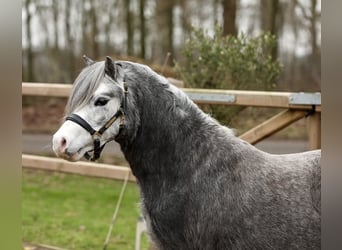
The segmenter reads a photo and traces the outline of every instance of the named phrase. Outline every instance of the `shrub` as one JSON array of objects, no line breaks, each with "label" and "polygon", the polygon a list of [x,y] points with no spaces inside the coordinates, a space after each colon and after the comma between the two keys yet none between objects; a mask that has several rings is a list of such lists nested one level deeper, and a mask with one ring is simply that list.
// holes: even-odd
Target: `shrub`
[{"label": "shrub", "polygon": [[[222,28],[216,25],[213,36],[209,36],[206,32],[201,29],[193,29],[181,52],[183,58],[180,62],[175,62],[175,69],[178,75],[185,83],[185,87],[204,88],[226,89],[249,90],[270,90],[274,88],[281,71],[281,66],[278,60],[274,60],[271,55],[272,48],[276,45],[276,37],[267,32],[260,35],[254,38],[250,38],[243,34],[237,37],[233,36],[222,36]],[[232,107],[230,108],[207,105],[201,106],[206,112],[213,113],[216,119],[223,123],[229,123],[233,116],[237,114],[242,108],[240,107]]]}]

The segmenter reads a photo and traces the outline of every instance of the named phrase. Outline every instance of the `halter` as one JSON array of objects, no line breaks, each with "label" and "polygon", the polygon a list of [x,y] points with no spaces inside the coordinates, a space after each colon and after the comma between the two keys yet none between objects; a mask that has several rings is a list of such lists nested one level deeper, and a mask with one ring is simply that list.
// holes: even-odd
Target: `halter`
[{"label": "halter", "polygon": [[125,114],[127,98],[128,89],[126,84],[125,82],[123,83],[124,87],[124,97],[122,100],[119,110],[97,131],[91,127],[91,125],[81,117],[78,115],[73,113],[66,117],[66,120],[69,120],[79,125],[83,128],[90,133],[93,139],[94,148],[93,152],[93,156],[91,156],[88,151],[84,155],[84,156],[87,160],[94,161],[98,159],[104,147],[110,140],[106,141],[101,147],[100,144],[100,139],[104,132],[120,117],[120,121],[118,137],[124,126]]}]

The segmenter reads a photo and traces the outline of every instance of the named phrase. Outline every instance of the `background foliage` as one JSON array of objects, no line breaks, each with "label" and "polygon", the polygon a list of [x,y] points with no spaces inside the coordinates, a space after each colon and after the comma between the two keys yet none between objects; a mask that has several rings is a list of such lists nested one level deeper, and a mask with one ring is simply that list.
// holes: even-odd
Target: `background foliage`
[{"label": "background foliage", "polygon": [[[319,91],[321,83],[320,79],[321,35],[321,0],[296,0],[292,1],[272,0],[170,0],[166,1],[148,0],[61,0],[57,1],[43,0],[22,0],[23,81],[54,82],[71,83],[83,66],[81,57],[84,53],[97,60],[101,60],[107,55],[120,59],[136,60],[150,65],[154,64],[173,66],[173,61],[183,61],[182,51],[191,33],[192,28],[207,30],[212,35],[215,31],[215,25],[219,24],[222,28],[221,37],[242,35],[248,38],[258,37],[264,32],[268,32],[277,38],[271,52],[272,58],[279,60],[284,67],[277,81],[277,89],[289,91]],[[168,72],[168,76],[172,76],[167,67],[163,67],[160,72]],[[172,55],[166,60],[168,53]],[[239,68],[234,71],[238,74]],[[239,67],[238,61],[235,67]]]},{"label": "background foliage", "polygon": [[[182,62],[176,62],[175,67],[178,76],[186,83],[186,87],[198,88],[221,89],[252,90],[271,90],[275,88],[281,71],[281,66],[278,58],[272,58],[272,51],[276,44],[276,37],[268,32],[265,32],[254,38],[250,38],[243,34],[236,36],[230,35],[226,36],[222,36],[222,26],[216,25],[214,35],[210,36],[202,29],[195,29],[191,32],[190,37],[185,43],[182,53]],[[225,107],[214,105],[201,105],[202,109],[211,114],[222,123],[228,125],[233,117],[244,108],[242,107]]]},{"label": "background foliage", "polygon": [[271,53],[272,49],[276,46],[276,38],[268,32],[263,33],[254,38],[247,37],[246,35],[242,34],[237,37],[232,35],[222,36],[222,28],[216,25],[214,34],[211,38],[206,32],[201,29],[194,29],[182,50],[183,59],[180,63],[176,63],[176,70],[180,77],[189,87],[206,88],[263,90],[270,90],[275,87],[279,76],[281,72],[281,66],[278,59],[273,59]]}]

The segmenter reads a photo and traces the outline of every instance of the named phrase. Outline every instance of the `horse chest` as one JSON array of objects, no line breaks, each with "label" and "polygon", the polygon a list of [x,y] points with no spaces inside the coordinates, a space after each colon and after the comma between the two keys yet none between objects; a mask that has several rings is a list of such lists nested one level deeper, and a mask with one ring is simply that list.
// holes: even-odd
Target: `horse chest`
[{"label": "horse chest", "polygon": [[188,212],[189,208],[187,203],[188,197],[185,195],[186,191],[178,185],[171,187],[167,185],[159,185],[155,183],[141,189],[142,211],[144,215],[147,226],[153,240],[159,242],[168,242],[169,245],[173,241],[182,241],[184,233],[185,227],[190,226],[186,224],[186,215]]}]

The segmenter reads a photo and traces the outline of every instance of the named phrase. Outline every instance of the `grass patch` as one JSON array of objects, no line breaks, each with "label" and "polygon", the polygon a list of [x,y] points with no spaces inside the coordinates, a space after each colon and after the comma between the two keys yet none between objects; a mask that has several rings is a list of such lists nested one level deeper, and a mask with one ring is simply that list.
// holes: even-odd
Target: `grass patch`
[{"label": "grass patch", "polygon": [[[86,177],[68,174],[56,173],[40,171],[23,170],[22,181],[22,227],[23,241],[32,243],[52,245],[68,249],[102,249],[103,245],[108,229],[123,182],[106,179]],[[139,191],[136,183],[128,183],[118,216],[113,231],[107,250],[116,250],[134,249],[136,224],[140,213],[139,204]],[[145,236],[142,245],[144,250],[149,248],[148,241]]]}]

